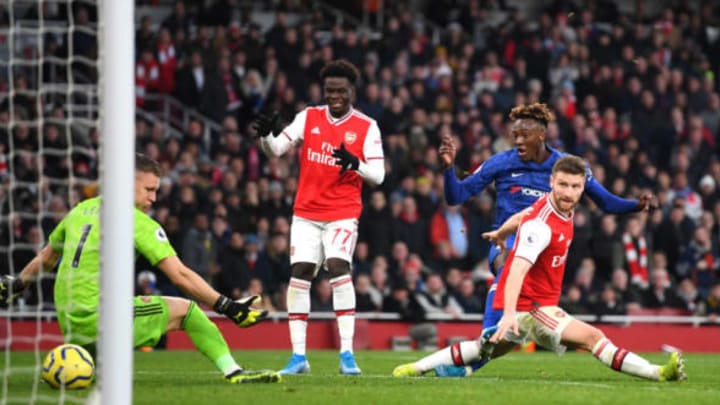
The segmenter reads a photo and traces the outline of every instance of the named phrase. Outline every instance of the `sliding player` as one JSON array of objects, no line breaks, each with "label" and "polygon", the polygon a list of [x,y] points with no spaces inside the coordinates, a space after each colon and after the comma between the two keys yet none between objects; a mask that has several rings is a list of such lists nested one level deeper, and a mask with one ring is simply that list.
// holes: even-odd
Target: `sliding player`
[{"label": "sliding player", "polygon": [[499,324],[487,331],[494,331],[488,339],[488,332],[481,339],[456,343],[415,362],[397,366],[393,372],[394,377],[418,376],[442,365],[461,367],[481,358],[496,358],[505,354],[515,345],[530,340],[561,355],[568,347],[585,349],[606,365],[617,371],[655,381],[673,381],[684,380],[683,359],[678,352],[672,353],[668,363],[662,366],[655,365],[633,353],[616,346],[598,329],[571,316],[558,306],[567,256],[573,237],[573,212],[581,197],[586,182],[585,165],[579,157],[564,156],[555,163],[550,180],[551,192],[536,201],[528,211],[516,214],[499,229],[484,236],[501,243],[507,236],[517,230],[516,241],[506,263],[508,268],[500,278],[493,308],[504,311]]},{"label": "sliding player", "polygon": [[[497,214],[494,228],[498,227],[512,215],[528,207],[549,191],[549,178],[554,163],[565,154],[549,147],[544,143],[548,124],[554,121],[555,117],[544,103],[533,104],[516,106],[508,115],[513,122],[511,130],[515,141],[515,148],[492,156],[472,174],[462,181],[457,180],[453,164],[456,154],[456,148],[451,136],[445,136],[439,149],[439,153],[444,170],[445,197],[449,205],[461,204],[471,197],[483,191],[493,181],[497,192]],[[592,175],[588,168],[586,175],[585,193],[604,211],[610,213],[629,213],[643,210],[655,205],[654,198],[651,194],[644,195],[638,200],[620,198],[607,191]],[[498,246],[491,246],[488,258],[489,263],[496,276],[495,281],[488,293],[483,320],[483,330],[496,325],[503,312],[492,309],[497,283],[502,274],[504,258]],[[437,375],[443,377],[454,377],[467,376],[470,370],[466,368],[440,367],[436,371]],[[507,250],[513,245],[515,236],[510,236],[507,241]],[[483,361],[471,365],[472,371],[482,367]]]}]

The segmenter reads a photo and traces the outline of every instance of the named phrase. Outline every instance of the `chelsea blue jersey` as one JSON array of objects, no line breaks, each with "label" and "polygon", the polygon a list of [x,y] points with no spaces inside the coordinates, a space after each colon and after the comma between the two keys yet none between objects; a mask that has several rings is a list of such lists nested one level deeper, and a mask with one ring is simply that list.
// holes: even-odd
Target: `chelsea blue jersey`
[{"label": "chelsea blue jersey", "polygon": [[[550,191],[550,178],[554,163],[566,153],[547,147],[551,155],[542,163],[521,160],[515,148],[494,155],[481,165],[475,172],[463,180],[458,181],[453,167],[444,172],[445,185],[444,190],[446,200],[449,205],[461,204],[470,197],[483,191],[490,183],[494,182],[497,194],[496,199],[497,212],[494,226],[495,230],[504,223],[509,217],[531,205],[540,197]],[[627,213],[637,211],[637,200],[621,198],[612,194],[599,183],[592,175],[589,166],[586,173],[585,194],[591,199],[604,211],[610,213]]]}]

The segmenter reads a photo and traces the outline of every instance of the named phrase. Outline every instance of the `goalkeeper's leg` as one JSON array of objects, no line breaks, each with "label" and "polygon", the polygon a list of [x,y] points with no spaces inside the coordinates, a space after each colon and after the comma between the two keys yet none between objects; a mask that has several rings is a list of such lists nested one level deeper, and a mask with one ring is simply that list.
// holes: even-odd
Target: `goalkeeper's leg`
[{"label": "goalkeeper's leg", "polygon": [[276,382],[281,379],[276,373],[268,371],[253,371],[245,370],[237,364],[230,352],[228,345],[217,327],[194,302],[179,298],[171,297],[163,297],[168,304],[169,309],[168,330],[184,329],[197,349],[215,364],[229,382],[237,383],[252,382]]}]

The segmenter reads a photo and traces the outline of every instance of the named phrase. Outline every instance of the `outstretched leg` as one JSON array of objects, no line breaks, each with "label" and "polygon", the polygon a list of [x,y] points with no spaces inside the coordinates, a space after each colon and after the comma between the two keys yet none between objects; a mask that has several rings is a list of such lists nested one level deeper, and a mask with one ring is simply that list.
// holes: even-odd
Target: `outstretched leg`
[{"label": "outstretched leg", "polygon": [[657,381],[672,381],[687,379],[684,370],[684,363],[680,353],[673,353],[668,363],[663,366],[656,365],[632,352],[616,346],[598,329],[584,322],[573,319],[563,332],[561,336],[563,343],[583,348],[591,352],[600,361],[614,370],[639,377]]},{"label": "outstretched leg", "polygon": [[[482,359],[485,352],[481,340],[472,340],[459,342],[435,352],[413,363],[409,363],[401,365],[395,368],[393,372],[393,376],[397,377],[420,376],[433,369],[437,370],[439,366],[469,367],[469,365]],[[509,351],[507,350],[513,347],[514,343],[503,341],[494,346],[492,351],[485,355],[494,358],[500,357]],[[489,347],[486,345],[485,350]]]},{"label": "outstretched leg", "polygon": [[[184,329],[197,349],[215,364],[229,382],[236,383],[259,382],[277,382],[281,379],[277,373],[268,370],[258,371],[245,370],[237,364],[230,352],[228,345],[217,327],[194,302],[185,299],[174,297],[162,297],[168,308],[167,331]],[[138,311],[136,306],[136,318],[138,315]],[[145,308],[145,312],[152,311]]]}]

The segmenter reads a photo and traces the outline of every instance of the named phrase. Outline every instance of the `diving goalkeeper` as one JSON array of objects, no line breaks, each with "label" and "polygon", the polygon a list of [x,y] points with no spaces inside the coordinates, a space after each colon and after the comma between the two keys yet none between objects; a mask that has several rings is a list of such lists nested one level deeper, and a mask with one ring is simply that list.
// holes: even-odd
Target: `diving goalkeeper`
[{"label": "diving goalkeeper", "polygon": [[[0,300],[10,300],[19,295],[40,270],[51,270],[60,259],[54,288],[55,302],[59,324],[66,342],[82,345],[93,350],[98,334],[99,277],[100,267],[100,212],[101,196],[82,201],[70,211],[50,234],[48,244],[27,264],[18,277],[0,276]],[[134,246],[136,250],[167,275],[172,282],[190,297],[213,308],[217,312],[228,317],[240,327],[252,326],[267,316],[267,312],[252,309],[251,305],[258,297],[254,296],[242,301],[234,301],[216,291],[180,260],[161,226],[146,213],[154,202],[160,184],[161,168],[157,161],[137,153],[135,168]],[[133,298],[134,310],[134,346],[154,346],[167,331],[185,330],[198,350],[213,362],[230,383],[279,382],[281,376],[270,370],[255,371],[245,370],[233,359],[227,344],[217,327],[194,302],[183,298],[162,296],[137,296]],[[129,265],[128,271],[134,271]]]}]

